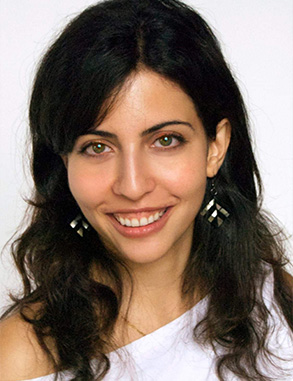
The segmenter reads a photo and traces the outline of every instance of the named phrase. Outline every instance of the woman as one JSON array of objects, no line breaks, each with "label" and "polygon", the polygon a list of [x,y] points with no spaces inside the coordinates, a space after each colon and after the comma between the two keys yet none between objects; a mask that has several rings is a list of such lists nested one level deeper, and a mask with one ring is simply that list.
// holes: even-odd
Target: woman
[{"label": "woman", "polygon": [[13,253],[24,284],[24,293],[5,314],[1,327],[1,377],[5,380],[39,379],[44,381],[63,376],[65,380],[217,380],[281,380],[292,379],[292,298],[288,276],[283,269],[286,260],[275,227],[260,208],[261,190],[259,174],[252,151],[244,105],[237,86],[223,58],[217,41],[208,26],[196,12],[176,0],[109,0],[87,9],[68,26],[46,54],[37,73],[30,105],[30,122],[33,147],[32,167],[35,186],[32,220],[27,230],[14,244]]}]

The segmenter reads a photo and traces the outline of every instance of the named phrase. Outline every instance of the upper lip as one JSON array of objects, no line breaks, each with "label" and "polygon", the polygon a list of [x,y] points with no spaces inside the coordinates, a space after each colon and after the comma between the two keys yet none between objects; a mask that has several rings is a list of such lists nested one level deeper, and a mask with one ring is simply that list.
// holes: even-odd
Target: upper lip
[{"label": "upper lip", "polygon": [[171,206],[161,206],[157,207],[149,207],[133,209],[118,209],[114,211],[107,213],[107,214],[132,213],[136,213],[149,212],[161,210],[164,210],[170,207]]}]

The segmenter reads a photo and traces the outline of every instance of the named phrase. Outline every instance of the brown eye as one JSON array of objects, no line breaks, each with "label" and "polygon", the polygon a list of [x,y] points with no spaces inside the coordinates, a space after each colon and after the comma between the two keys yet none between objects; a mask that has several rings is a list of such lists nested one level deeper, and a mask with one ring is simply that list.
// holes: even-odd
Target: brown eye
[{"label": "brown eye", "polygon": [[94,157],[98,157],[100,155],[109,153],[112,151],[110,147],[106,144],[99,142],[91,142],[81,149],[81,153],[85,154],[86,155]]},{"label": "brown eye", "polygon": [[154,145],[155,147],[160,148],[175,148],[185,143],[186,141],[183,136],[172,134],[165,134],[167,135],[163,135],[155,140]]},{"label": "brown eye", "polygon": [[104,152],[106,148],[106,145],[101,143],[93,143],[92,145],[92,149],[95,153],[99,154]]},{"label": "brown eye", "polygon": [[164,136],[159,139],[158,140],[161,145],[165,147],[168,146],[170,146],[171,145],[173,140],[173,136],[167,135],[165,136]]}]

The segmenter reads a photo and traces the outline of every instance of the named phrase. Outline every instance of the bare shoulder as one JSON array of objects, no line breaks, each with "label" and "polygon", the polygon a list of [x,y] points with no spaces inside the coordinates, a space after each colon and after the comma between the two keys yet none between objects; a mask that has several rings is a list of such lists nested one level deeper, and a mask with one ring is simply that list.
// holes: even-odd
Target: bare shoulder
[{"label": "bare shoulder", "polygon": [[31,325],[23,320],[20,315],[16,314],[0,322],[0,379],[7,381],[15,381],[40,377],[53,372],[53,368],[46,354],[40,346]]}]

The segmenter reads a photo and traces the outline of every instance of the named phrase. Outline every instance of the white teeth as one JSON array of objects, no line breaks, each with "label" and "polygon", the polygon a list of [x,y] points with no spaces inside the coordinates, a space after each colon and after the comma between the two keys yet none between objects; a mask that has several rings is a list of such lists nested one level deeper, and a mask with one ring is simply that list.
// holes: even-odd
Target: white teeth
[{"label": "white teeth", "polygon": [[139,219],[134,218],[132,219],[131,220],[131,226],[136,227],[140,226],[140,224],[138,220]]},{"label": "white teeth", "polygon": [[144,217],[140,219],[140,226],[144,226],[148,224],[148,219],[145,217]]},{"label": "white teeth", "polygon": [[148,218],[144,217],[143,217],[139,220],[136,218],[128,219],[130,218],[125,218],[115,215],[114,215],[117,220],[121,225],[130,227],[134,227],[145,226],[154,222],[158,220],[162,217],[166,210],[166,209],[159,212],[157,212],[153,215],[150,215]]},{"label": "white teeth", "polygon": [[154,221],[154,217],[151,215],[148,219],[148,224],[155,222]]}]

